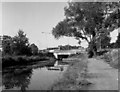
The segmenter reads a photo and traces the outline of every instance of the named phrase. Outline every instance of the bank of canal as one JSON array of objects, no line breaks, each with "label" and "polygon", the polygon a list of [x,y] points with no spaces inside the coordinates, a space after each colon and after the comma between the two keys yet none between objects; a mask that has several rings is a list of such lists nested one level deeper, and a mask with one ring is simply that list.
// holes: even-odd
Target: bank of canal
[{"label": "bank of canal", "polygon": [[[42,64],[45,66],[41,66],[40,64],[35,64],[27,66],[16,67],[12,68],[14,67],[9,68],[3,72],[2,77],[2,89],[5,90],[45,90],[49,89],[52,84],[61,77],[64,71],[66,71],[66,70],[68,66],[68,64],[62,61],[42,61],[43,62],[52,62],[48,64]],[[41,64],[41,60],[40,62]]]},{"label": "bank of canal", "polygon": [[64,73],[62,77],[63,78],[61,78],[57,81],[55,82],[51,88],[51,90],[82,90],[83,88],[84,87],[91,84],[90,82],[86,80],[87,68],[87,63],[88,63],[87,59],[87,55],[85,54],[78,54],[80,55],[76,55],[72,57],[67,59],[66,61],[65,59],[66,63],[68,61],[69,63],[69,65],[67,69]]}]

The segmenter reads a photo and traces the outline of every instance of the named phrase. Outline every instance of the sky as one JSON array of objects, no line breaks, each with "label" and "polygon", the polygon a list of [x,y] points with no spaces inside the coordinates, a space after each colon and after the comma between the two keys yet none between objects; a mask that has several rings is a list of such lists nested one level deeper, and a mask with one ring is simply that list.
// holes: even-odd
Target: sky
[{"label": "sky", "polygon": [[116,42],[118,34],[119,32],[120,34],[120,28],[117,29],[110,33],[111,39],[111,43],[114,42]]},{"label": "sky", "polygon": [[[52,32],[52,28],[56,26],[58,22],[64,19],[65,18],[64,13],[64,8],[67,4],[67,2],[2,2],[2,34],[10,35],[11,36],[15,36],[19,30],[20,29],[24,31],[29,39],[30,43],[34,43],[40,48],[38,49],[43,49],[49,47],[54,47],[60,45],[68,45],[66,44],[74,45],[78,45],[78,41],[73,38],[67,37],[63,37],[58,40],[54,38],[54,36],[50,33]],[[87,47],[87,44],[84,40],[81,45],[84,47]],[[115,37],[111,40],[114,41],[116,36],[117,30],[114,34]],[[1,9],[0,7],[0,11],[1,13]],[[1,8],[1,3],[0,6]],[[112,33],[111,35],[113,35]]]}]

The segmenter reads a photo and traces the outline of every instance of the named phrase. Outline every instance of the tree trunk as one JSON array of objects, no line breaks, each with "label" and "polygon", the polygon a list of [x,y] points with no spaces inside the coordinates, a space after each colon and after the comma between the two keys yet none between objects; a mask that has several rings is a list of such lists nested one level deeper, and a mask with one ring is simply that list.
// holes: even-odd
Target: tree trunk
[{"label": "tree trunk", "polygon": [[95,33],[93,31],[92,39],[90,43],[89,44],[89,52],[88,50],[89,57],[91,57],[96,56],[97,52],[97,48],[96,44],[97,46],[95,39]]}]

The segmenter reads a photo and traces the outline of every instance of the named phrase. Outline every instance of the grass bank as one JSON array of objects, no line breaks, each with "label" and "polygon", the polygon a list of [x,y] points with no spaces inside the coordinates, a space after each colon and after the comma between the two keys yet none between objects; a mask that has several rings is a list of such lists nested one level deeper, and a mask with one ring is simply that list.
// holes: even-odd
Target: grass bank
[{"label": "grass bank", "polygon": [[18,65],[6,67],[2,69],[2,74],[11,73],[19,73],[20,74],[27,70],[39,68],[47,66],[53,66],[55,62],[55,60],[53,59],[49,60],[41,61],[34,62],[36,63],[31,63],[30,65],[30,63],[26,65]]},{"label": "grass bank", "polygon": [[19,66],[23,65],[27,65],[38,62],[39,61],[43,61],[47,60],[54,59],[54,57],[45,56],[41,56],[37,55],[38,56],[3,56],[2,58],[1,65],[2,63],[2,68],[6,68],[7,67],[19,65]]},{"label": "grass bank", "polygon": [[112,50],[107,53],[103,55],[103,59],[113,67],[118,69],[120,65],[120,63],[118,62],[120,59],[120,49],[114,49]]},{"label": "grass bank", "polygon": [[84,86],[90,83],[85,79],[85,77],[87,70],[87,60],[85,56],[81,55],[76,55],[78,56],[74,56],[70,58],[68,58],[70,62],[68,63],[70,63],[67,69],[64,73],[62,78],[61,78],[57,81],[55,82],[51,88],[51,90],[78,90],[82,88]]}]

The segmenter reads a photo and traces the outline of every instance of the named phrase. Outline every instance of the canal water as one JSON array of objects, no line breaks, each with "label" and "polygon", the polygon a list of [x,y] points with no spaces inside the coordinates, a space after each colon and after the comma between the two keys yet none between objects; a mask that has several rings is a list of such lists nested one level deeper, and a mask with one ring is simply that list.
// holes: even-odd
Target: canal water
[{"label": "canal water", "polygon": [[63,72],[65,72],[67,68],[68,64],[64,62],[61,61],[57,61],[53,64],[55,65],[49,66],[40,67],[29,69],[24,69],[21,73],[21,71],[14,72],[10,71],[10,72],[3,73],[2,82],[3,82],[2,87],[3,90],[48,90],[52,85],[54,83],[62,77]]}]

